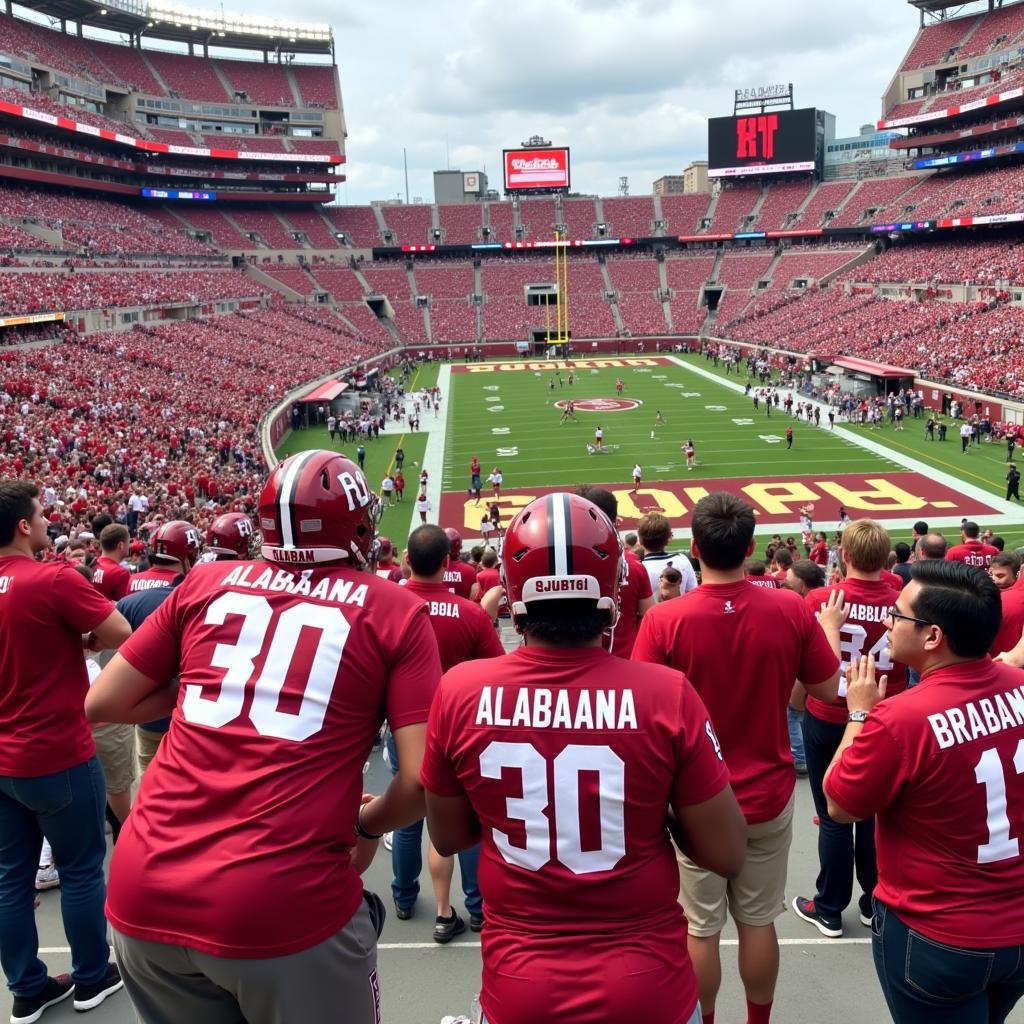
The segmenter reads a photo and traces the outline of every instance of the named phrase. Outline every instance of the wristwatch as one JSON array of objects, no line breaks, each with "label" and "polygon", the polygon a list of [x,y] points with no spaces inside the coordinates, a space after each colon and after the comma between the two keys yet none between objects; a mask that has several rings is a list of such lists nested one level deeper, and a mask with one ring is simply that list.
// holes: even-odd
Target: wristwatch
[{"label": "wristwatch", "polygon": [[849,712],[847,718],[848,723],[864,723],[867,719],[870,713],[866,710],[855,710]]}]

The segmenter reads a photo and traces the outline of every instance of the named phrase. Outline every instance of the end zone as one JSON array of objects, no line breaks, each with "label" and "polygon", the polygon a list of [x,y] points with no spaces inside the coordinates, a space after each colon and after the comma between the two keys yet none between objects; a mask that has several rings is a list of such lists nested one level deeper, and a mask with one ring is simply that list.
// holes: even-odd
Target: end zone
[{"label": "end zone", "polygon": [[[666,515],[679,535],[688,535],[692,510],[697,501],[713,491],[729,491],[754,506],[759,528],[774,526],[796,529],[799,507],[808,502],[817,503],[818,529],[837,529],[839,505],[844,506],[851,518],[874,518],[890,529],[909,530],[915,521],[923,519],[936,526],[958,526],[962,517],[977,519],[990,526],[1003,525],[1016,520],[1001,510],[998,499],[987,501],[915,472],[729,478],[703,481],[657,481],[633,494],[631,485],[623,482],[600,484],[617,496],[621,529],[634,529],[643,515],[654,511]],[[462,492],[443,493],[439,509],[441,523],[458,524],[474,535],[478,531],[485,499],[478,506]],[[536,497],[564,488],[542,486],[503,491],[498,502],[504,523]]]},{"label": "end zone", "polygon": [[531,372],[573,371],[614,368],[625,369],[636,367],[662,367],[678,365],[672,360],[665,357],[617,357],[610,358],[575,359],[567,360],[532,360],[522,361],[454,363],[449,366],[452,373]]}]

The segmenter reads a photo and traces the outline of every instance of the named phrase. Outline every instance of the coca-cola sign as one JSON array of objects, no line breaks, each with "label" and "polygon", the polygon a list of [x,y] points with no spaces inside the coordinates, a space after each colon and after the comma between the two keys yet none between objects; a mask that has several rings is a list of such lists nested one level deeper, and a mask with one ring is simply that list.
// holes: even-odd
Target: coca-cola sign
[{"label": "coca-cola sign", "polygon": [[541,149],[520,149],[504,151],[505,192],[539,190],[548,191],[558,189],[568,190],[570,186],[570,157],[568,148],[545,148]]}]

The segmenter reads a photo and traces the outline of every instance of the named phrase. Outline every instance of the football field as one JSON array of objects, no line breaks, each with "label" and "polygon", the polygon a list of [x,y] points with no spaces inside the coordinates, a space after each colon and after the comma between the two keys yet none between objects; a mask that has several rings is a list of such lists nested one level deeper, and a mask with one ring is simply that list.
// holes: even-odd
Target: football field
[{"label": "football field", "polygon": [[[972,518],[1006,538],[1008,547],[1024,543],[1021,509],[1005,502],[1005,448],[999,444],[982,444],[963,454],[953,425],[945,443],[924,440],[924,420],[908,419],[902,432],[887,425],[877,430],[837,420],[834,431],[828,428],[827,409],[822,405],[821,425],[787,416],[783,406],[770,411],[743,394],[746,376],[729,376],[699,355],[557,361],[512,361],[443,366],[439,375],[448,403],[442,458],[434,430],[426,448],[426,460],[443,468],[439,520],[477,536],[483,507],[467,496],[470,460],[479,456],[488,498],[487,475],[498,466],[503,476],[500,503],[503,523],[536,495],[585,483],[604,485],[616,493],[623,530],[633,529],[644,512],[661,511],[672,521],[678,538],[688,536],[689,515],[696,501],[710,491],[726,489],[746,498],[757,511],[760,535],[798,533],[798,507],[812,502],[816,529],[835,530],[842,505],[852,519],[868,516],[887,524],[896,538],[908,536],[911,524],[920,519],[956,538],[961,518]],[[696,450],[696,466],[688,470],[682,447],[691,438]],[[563,406],[569,399],[575,402],[575,417],[562,423]],[[637,463],[643,472],[641,486],[634,492],[632,473]],[[596,449],[595,431],[603,431],[603,447]],[[787,447],[786,430],[793,429],[793,445]]]}]

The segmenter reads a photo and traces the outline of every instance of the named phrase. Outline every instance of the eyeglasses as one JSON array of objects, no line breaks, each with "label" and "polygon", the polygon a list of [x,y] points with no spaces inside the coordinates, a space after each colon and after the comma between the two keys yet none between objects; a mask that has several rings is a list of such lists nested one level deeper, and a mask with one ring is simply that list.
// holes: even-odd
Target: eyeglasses
[{"label": "eyeglasses", "polygon": [[892,606],[888,612],[888,617],[894,622],[901,619],[924,625],[934,625],[930,621],[903,614],[897,611],[896,607]]}]

